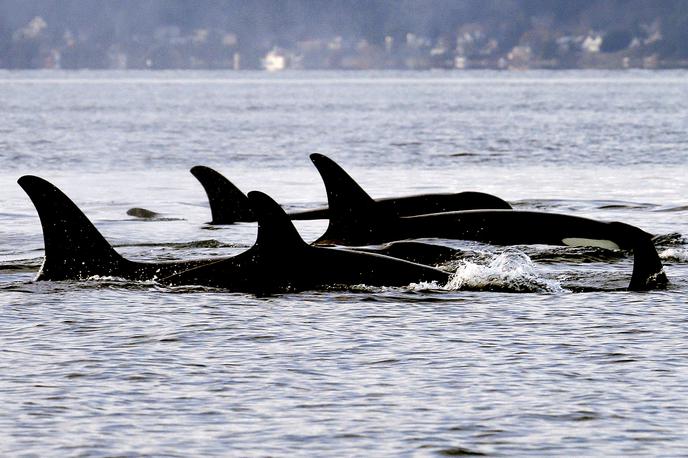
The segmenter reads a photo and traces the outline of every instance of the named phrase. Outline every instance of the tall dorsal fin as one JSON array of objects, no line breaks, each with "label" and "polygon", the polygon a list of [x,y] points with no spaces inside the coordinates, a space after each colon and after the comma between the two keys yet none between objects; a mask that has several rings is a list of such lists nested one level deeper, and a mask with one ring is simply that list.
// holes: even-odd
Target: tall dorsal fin
[{"label": "tall dorsal fin", "polygon": [[255,221],[255,217],[252,211],[246,195],[223,175],[216,171],[208,167],[202,166],[194,166],[190,171],[202,185],[208,197],[211,210],[212,218],[211,224],[232,224],[236,222],[250,222]]},{"label": "tall dorsal fin", "polygon": [[353,212],[371,210],[375,207],[375,202],[347,172],[331,159],[321,154],[314,153],[309,156],[311,160],[322,177],[326,190],[330,212],[342,213],[347,212]]},{"label": "tall dorsal fin", "polygon": [[248,200],[258,221],[258,230],[256,242],[254,246],[258,249],[268,249],[274,251],[285,251],[308,246],[302,238],[289,218],[281,206],[277,203],[268,195],[258,191],[252,191],[248,193]]},{"label": "tall dorsal fin", "polygon": [[37,280],[60,280],[84,278],[95,275],[117,275],[117,271],[128,262],[116,252],[79,208],[59,189],[44,179],[29,175],[19,178],[18,183],[28,195],[36,207],[42,226],[45,248],[45,259]]},{"label": "tall dorsal fin", "polygon": [[369,229],[378,224],[386,218],[395,218],[392,213],[382,211],[380,207],[358,184],[351,176],[332,160],[321,154],[311,154],[310,158],[323,179],[327,194],[329,210],[329,224],[325,233],[314,243],[324,244],[341,242],[345,240],[355,243],[356,235],[360,230],[369,233]]}]

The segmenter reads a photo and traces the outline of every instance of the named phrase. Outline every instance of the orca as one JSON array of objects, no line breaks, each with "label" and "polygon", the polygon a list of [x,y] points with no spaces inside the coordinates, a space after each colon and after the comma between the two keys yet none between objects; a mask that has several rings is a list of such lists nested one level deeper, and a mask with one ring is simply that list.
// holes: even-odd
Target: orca
[{"label": "orca", "polygon": [[388,256],[426,265],[440,265],[461,257],[465,254],[462,250],[438,244],[406,240],[396,241],[386,243],[379,247],[349,247],[354,250],[379,254]]},{"label": "orca", "polygon": [[177,271],[184,270],[208,262],[204,260],[196,260],[152,263],[131,261],[123,257],[109,244],[98,230],[76,205],[63,192],[46,180],[35,176],[28,175],[19,178],[18,183],[28,195],[37,210],[42,226],[45,250],[44,260],[35,280],[75,280],[98,276],[110,276],[133,280],[151,280],[159,276],[167,276]]},{"label": "orca", "polygon": [[243,192],[224,176],[215,170],[208,167],[198,165],[191,168],[190,171],[195,178],[201,183],[207,195],[211,211],[212,220],[209,224],[217,225],[226,224],[233,224],[237,222],[255,222],[256,218],[250,205],[247,197]]},{"label": "orca", "polygon": [[143,208],[138,207],[134,207],[127,210],[126,215],[141,219],[151,220],[155,219],[159,219],[162,215],[154,211]]},{"label": "orca", "polygon": [[417,282],[437,282],[445,285],[451,274],[434,268],[382,255],[342,249],[317,247],[307,244],[301,237],[283,209],[266,194],[252,190],[247,196],[258,221],[258,233],[255,245],[247,251],[237,256],[196,267],[161,279],[161,283],[175,286],[186,285],[198,285],[245,292],[299,291],[337,285],[402,286]]},{"label": "orca", "polygon": [[[507,209],[512,208],[507,202],[495,196],[479,192],[462,192],[450,194],[427,194],[374,200],[377,210],[399,216],[407,216],[421,214],[482,208]],[[209,200],[212,218],[211,224],[232,224],[236,222],[255,222],[255,216],[252,212],[246,195],[220,173],[208,167],[195,165],[190,171],[203,186]],[[330,161],[333,172],[331,176],[323,176],[323,180],[329,180],[329,188],[343,196],[349,196],[354,199],[361,194],[368,196],[358,183],[333,161],[322,154],[312,154],[310,159],[316,158],[320,161]],[[289,213],[290,220],[300,220],[328,219],[329,215],[328,207]]]},{"label": "orca", "polygon": [[249,200],[259,221],[257,241],[249,250],[234,257],[170,262],[137,262],[126,259],[116,252],[97,229],[69,198],[56,187],[44,179],[34,176],[23,176],[18,181],[36,207],[42,225],[45,247],[45,259],[35,280],[77,280],[100,276],[109,276],[138,281],[159,280],[166,284],[187,284],[215,286],[235,291],[260,293],[317,288],[334,284],[341,285],[365,284],[372,286],[400,286],[423,281],[447,282],[450,274],[434,268],[382,255],[332,248],[312,247],[304,242],[282,209],[265,194],[255,192],[249,193]]},{"label": "orca", "polygon": [[373,200],[363,192],[354,196],[341,194],[334,180],[340,179],[343,170],[322,155],[311,155],[313,162],[325,181],[330,215],[328,229],[312,244],[321,246],[332,245],[355,246],[377,244],[398,240],[422,238],[436,238],[468,240],[500,245],[532,245],[587,246],[626,250],[632,250],[634,254],[634,267],[629,289],[642,290],[664,286],[667,282],[663,267],[653,243],[652,235],[634,226],[619,222],[604,222],[581,217],[561,214],[504,209],[490,210],[468,210],[410,216],[398,216],[392,212],[381,212]]}]

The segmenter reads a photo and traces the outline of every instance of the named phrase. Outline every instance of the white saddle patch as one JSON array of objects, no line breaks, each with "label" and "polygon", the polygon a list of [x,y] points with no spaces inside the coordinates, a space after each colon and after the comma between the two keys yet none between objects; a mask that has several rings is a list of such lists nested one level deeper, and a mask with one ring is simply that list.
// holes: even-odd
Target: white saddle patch
[{"label": "white saddle patch", "polygon": [[615,243],[609,240],[600,239],[578,238],[565,238],[561,240],[565,245],[569,246],[578,247],[597,247],[612,250],[620,250],[620,247]]}]

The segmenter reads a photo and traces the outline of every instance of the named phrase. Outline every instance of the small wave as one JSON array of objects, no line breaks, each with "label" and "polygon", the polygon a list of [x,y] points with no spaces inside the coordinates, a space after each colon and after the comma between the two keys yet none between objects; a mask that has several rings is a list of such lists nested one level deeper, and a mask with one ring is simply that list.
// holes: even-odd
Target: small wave
[{"label": "small wave", "polygon": [[664,246],[681,245],[686,244],[686,240],[684,238],[682,234],[674,232],[674,233],[663,234],[657,235],[653,237],[653,243],[657,246]]},{"label": "small wave", "polygon": [[543,263],[558,263],[562,262],[577,263],[607,262],[623,258],[627,256],[625,252],[617,250],[611,250],[603,248],[591,247],[548,247],[544,249],[534,249],[530,247],[524,247],[527,253],[532,260]]},{"label": "small wave", "polygon": [[517,250],[507,250],[490,261],[488,265],[482,265],[467,261],[462,262],[444,289],[451,290],[480,290],[508,292],[544,292],[557,293],[565,291],[557,281],[551,280],[538,276],[535,271],[534,265],[529,257],[524,253]]},{"label": "small wave", "polygon": [[91,275],[82,280],[86,281],[97,282],[106,283],[104,282],[121,283],[128,283],[131,281],[123,277],[104,275]]},{"label": "small wave", "polygon": [[602,201],[598,200],[591,201],[591,203],[599,209],[607,210],[626,209],[649,209],[656,208],[657,204],[645,202],[616,201],[612,200]]},{"label": "small wave", "polygon": [[202,248],[246,248],[250,246],[246,244],[226,243],[213,239],[209,239],[207,240],[202,240],[186,242],[173,242],[151,243],[143,243],[123,244],[113,245],[116,247],[165,247],[179,249]]},{"label": "small wave", "polygon": [[688,206],[684,205],[679,205],[681,206],[669,206],[661,208],[655,210],[653,211],[660,212],[682,212],[688,210]]},{"label": "small wave", "polygon": [[17,260],[5,261],[0,261],[0,271],[11,272],[25,272],[37,270],[43,262],[43,256],[38,258],[22,259]]},{"label": "small wave", "polygon": [[676,248],[668,248],[659,253],[660,260],[680,263],[688,263],[688,249]]},{"label": "small wave", "polygon": [[432,281],[433,282],[426,282],[412,283],[407,287],[412,291],[425,291],[440,290],[444,288],[436,282]]}]

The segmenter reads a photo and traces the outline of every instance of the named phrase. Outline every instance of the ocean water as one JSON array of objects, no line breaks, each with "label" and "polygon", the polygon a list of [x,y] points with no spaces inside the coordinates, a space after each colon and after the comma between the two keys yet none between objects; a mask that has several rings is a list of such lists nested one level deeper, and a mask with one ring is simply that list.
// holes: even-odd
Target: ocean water
[{"label": "ocean water", "polygon": [[[375,73],[85,72],[0,72],[0,401],[0,456],[334,456],[407,455],[419,456],[490,455],[687,455],[688,444],[688,71]],[[626,255],[602,250],[495,246],[451,240],[433,241],[462,249],[468,254],[440,267],[456,273],[449,284],[382,288],[359,286],[260,297],[199,288],[175,288],[102,277],[79,282],[33,282],[43,256],[43,237],[36,211],[15,180],[25,174],[38,175],[56,184],[82,209],[120,253],[135,260],[191,259],[239,254],[254,243],[256,225],[211,226],[205,192],[187,170],[198,163],[218,169],[245,191],[262,189],[291,210],[324,205],[324,186],[307,156],[315,151],[333,157],[374,197],[471,190],[494,193],[521,209],[548,211],[630,223],[662,237],[656,243],[670,283],[664,291],[625,292],[633,261]],[[296,222],[304,240],[314,240],[325,230],[326,221]],[[125,214],[130,207],[146,207],[165,216],[159,220],[140,220]]]}]

